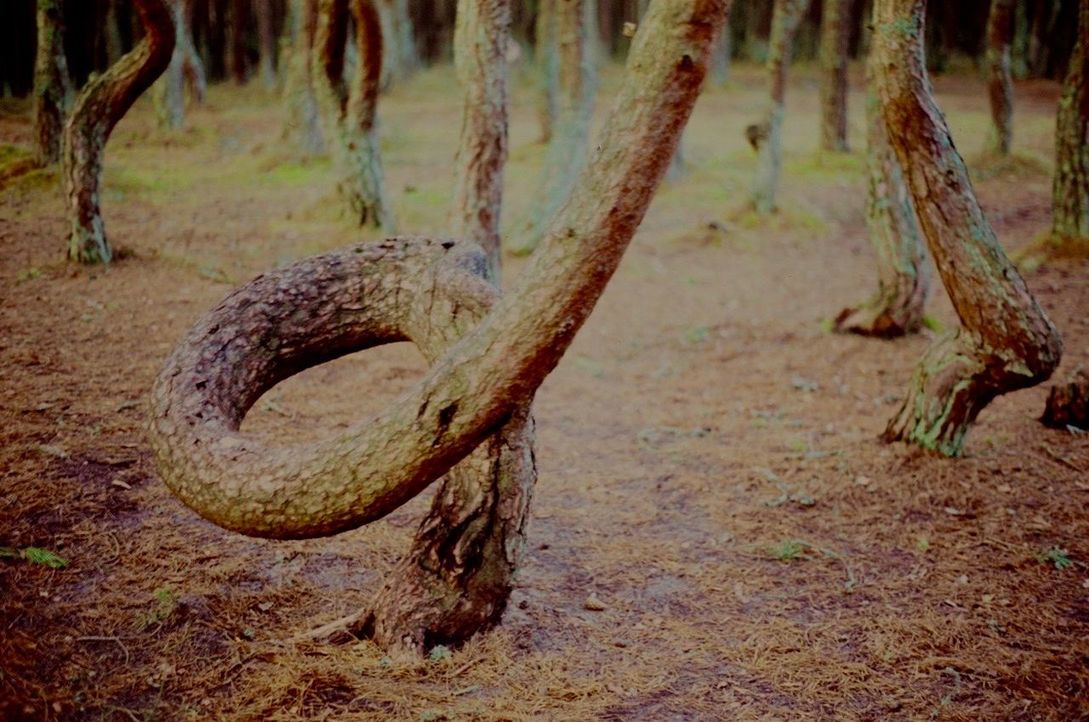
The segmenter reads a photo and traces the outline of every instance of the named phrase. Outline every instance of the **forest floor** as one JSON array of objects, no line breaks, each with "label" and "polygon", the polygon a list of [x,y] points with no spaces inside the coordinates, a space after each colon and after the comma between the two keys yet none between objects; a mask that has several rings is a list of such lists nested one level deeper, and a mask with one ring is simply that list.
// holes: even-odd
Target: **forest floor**
[{"label": "forest floor", "polygon": [[[404,551],[428,501],[421,498],[370,526],[329,539],[279,543],[241,537],[204,522],[173,497],[155,474],[143,429],[148,388],[168,352],[192,323],[231,289],[257,272],[364,238],[341,211],[327,161],[303,160],[281,138],[281,101],[255,88],[216,87],[182,132],[160,131],[145,100],[118,127],[108,147],[103,198],[107,231],[125,257],[108,268],[80,269],[63,263],[64,212],[55,170],[22,175],[0,194],[0,547],[49,549],[69,562],[58,570],[20,558],[0,558],[0,719],[149,720],[533,720],[1089,720],[1089,437],[1039,425],[1046,387],[997,399],[982,415],[960,460],[939,458],[876,440],[901,398],[931,334],[890,342],[830,334],[830,318],[874,291],[874,263],[863,222],[863,100],[859,80],[851,97],[851,154],[817,153],[817,90],[811,73],[800,68],[789,91],[781,213],[764,220],[741,211],[755,161],[742,135],[761,107],[762,74],[740,67],[730,85],[706,90],[685,137],[687,173],[662,188],[622,265],[590,320],[536,399],[539,481],[531,514],[527,555],[502,625],[462,647],[415,663],[390,660],[371,643],[290,642],[292,636],[361,608]],[[1020,249],[1048,226],[1055,86],[1048,82],[1017,85],[1015,158],[1005,162],[977,162],[988,122],[984,88],[976,78],[938,78],[935,84],[988,216],[1008,249]],[[403,232],[444,235],[460,112],[454,73],[445,68],[426,71],[381,98],[384,161]],[[301,374],[266,393],[245,427],[273,441],[321,438],[375,411],[418,378],[425,367],[413,348],[399,344],[351,356]],[[1089,263],[1066,260],[1027,270],[1027,282],[1066,338],[1058,381],[1089,360]],[[516,230],[542,157],[529,87],[515,92],[506,227]],[[25,146],[31,133],[27,114],[0,115],[0,142]],[[941,328],[956,322],[938,283],[930,313]],[[602,116],[619,74],[606,74],[598,104]],[[507,259],[507,284],[526,262]],[[591,594],[606,608],[586,609]]]}]

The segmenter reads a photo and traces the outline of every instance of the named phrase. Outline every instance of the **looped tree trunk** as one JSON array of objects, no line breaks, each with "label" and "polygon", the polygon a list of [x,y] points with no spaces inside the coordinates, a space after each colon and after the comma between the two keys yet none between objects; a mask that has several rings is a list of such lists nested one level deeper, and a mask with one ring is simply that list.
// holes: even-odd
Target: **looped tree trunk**
[{"label": "looped tree trunk", "polygon": [[65,128],[63,152],[63,173],[71,227],[68,249],[68,259],[85,263],[108,263],[112,256],[101,216],[99,187],[105,145],[114,127],[141,94],[149,88],[168,66],[174,48],[175,34],[170,11],[164,0],[133,0],[146,33],[145,38],[131,51],[122,57],[104,73],[88,82],[79,95]]},{"label": "looped tree trunk", "polygon": [[934,100],[926,74],[923,41],[924,0],[877,0],[875,11],[874,51],[877,59],[876,78],[890,140],[905,171],[922,228],[962,328],[933,345],[921,361],[903,406],[884,432],[886,441],[903,440],[949,455],[959,455],[966,432],[982,408],[999,395],[1046,381],[1059,362],[1062,348],[1060,336],[1000,246],[975,197],[965,165],[956,150],[943,117]]},{"label": "looped tree trunk", "polygon": [[34,162],[42,167],[56,163],[60,158],[63,129],[72,91],[63,42],[64,34],[64,21],[62,8],[59,0],[37,0],[37,45],[34,76]]}]

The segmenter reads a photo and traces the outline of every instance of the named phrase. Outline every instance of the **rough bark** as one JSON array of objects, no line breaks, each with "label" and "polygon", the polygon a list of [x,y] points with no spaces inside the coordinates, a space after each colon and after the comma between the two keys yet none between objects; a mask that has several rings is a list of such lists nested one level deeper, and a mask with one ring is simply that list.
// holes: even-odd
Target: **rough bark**
[{"label": "rough bark", "polygon": [[1011,47],[1013,36],[1013,22],[1014,0],[992,0],[986,29],[987,41],[988,91],[992,121],[986,150],[997,155],[1009,155],[1012,141],[1013,106],[1013,89],[1011,63]]},{"label": "rough bark", "polygon": [[1067,383],[1055,385],[1050,389],[1044,412],[1040,420],[1046,426],[1065,430],[1071,427],[1078,429],[1089,431],[1089,374],[1081,370]]},{"label": "rough bark", "polygon": [[587,19],[593,5],[587,0],[556,0],[551,40],[556,58],[556,104],[552,132],[534,199],[519,233],[510,239],[508,246],[510,252],[521,255],[531,253],[543,237],[553,216],[568,198],[575,182],[586,161],[596,82]]},{"label": "rough bark", "polygon": [[[386,194],[378,141],[376,110],[382,70],[383,42],[378,11],[372,0],[319,0],[318,24],[313,57],[315,65],[312,69],[326,138],[331,146],[339,178],[338,189],[361,226],[369,224],[393,233],[394,219]],[[354,21],[355,43],[358,53],[354,76],[349,85],[344,77],[349,11]]]},{"label": "rough bark", "polygon": [[292,40],[286,62],[284,97],[288,110],[283,136],[296,142],[306,156],[322,155],[325,147],[313,80],[311,58],[314,51],[317,22],[317,0],[290,0],[289,13],[292,30]]},{"label": "rough bark", "polygon": [[782,129],[787,71],[792,55],[795,34],[809,4],[809,0],[775,0],[771,32],[768,49],[767,68],[769,76],[769,99],[764,118],[760,123],[750,126],[746,130],[747,137],[758,153],[757,168],[752,195],[753,208],[760,214],[771,214],[776,208],[776,196],[781,165],[782,147]]},{"label": "rough bark", "polygon": [[884,431],[886,441],[903,440],[948,455],[959,455],[966,432],[981,410],[996,396],[1046,381],[1060,360],[1062,343],[1059,335],[1003,251],[978,204],[964,162],[956,150],[945,121],[934,100],[925,68],[922,34],[925,0],[876,0],[875,19],[876,82],[891,143],[905,171],[922,228],[945,287],[962,325],[960,329],[936,342],[922,358],[902,408]]},{"label": "rough bark", "polygon": [[[465,268],[459,243],[399,239],[328,254],[258,278],[237,291],[199,322],[169,358],[152,391],[150,443],[162,478],[181,499],[216,524],[247,534],[279,538],[319,537],[360,526],[395,509],[452,468],[490,437],[516,427],[540,384],[559,361],[605,288],[658,186],[705,77],[710,45],[724,14],[726,0],[655,0],[630,53],[626,74],[593,161],[585,167],[571,200],[556,218],[533,261],[479,323],[470,323],[495,290]],[[327,442],[307,447],[268,447],[238,431],[243,415],[262,393],[282,378],[335,356],[389,341],[455,337],[468,330],[432,363],[425,377],[384,411]],[[459,518],[475,529],[477,516],[459,516],[458,510],[475,506],[439,496],[438,509],[420,531],[417,549],[438,550],[441,568],[456,570],[460,554],[516,558],[509,543],[523,518],[530,484],[522,482],[521,491],[501,491],[475,508],[491,508],[504,531],[481,536],[456,530]],[[437,640],[461,641],[482,621],[498,618],[499,606],[442,611],[442,600],[420,612],[420,601],[434,592],[425,582],[403,585],[413,596],[381,594],[379,600],[396,605],[373,623],[375,634],[392,627],[387,646],[415,648]],[[533,467],[526,447],[509,444],[498,455],[510,458],[510,470]],[[436,289],[446,284],[457,284],[459,304],[436,310],[433,300],[454,297]],[[482,571],[464,589],[492,589],[496,583]],[[430,322],[444,317],[465,318],[465,329]],[[417,624],[437,609],[443,624]],[[461,494],[449,485],[442,493]]]},{"label": "rough bark", "polygon": [[500,277],[500,222],[504,171],[508,148],[508,104],[506,56],[511,24],[510,0],[462,0],[458,3],[455,36],[455,63],[464,91],[462,130],[456,163],[457,172],[452,227],[453,234],[474,241],[484,249],[493,281]]},{"label": "rough bark", "polygon": [[1080,5],[1077,40],[1070,59],[1058,108],[1056,126],[1056,166],[1053,181],[1053,214],[1052,235],[1055,242],[1071,250],[1089,251],[1089,4],[1084,2]]},{"label": "rough bark", "polygon": [[871,70],[868,74],[867,121],[867,191],[866,218],[867,228],[877,261],[878,289],[874,296],[857,307],[845,309],[835,319],[837,331],[884,338],[894,338],[918,331],[922,324],[930,283],[924,242],[910,193],[906,185],[898,158],[890,145]]},{"label": "rough bark", "polygon": [[37,0],[37,47],[34,72],[34,162],[41,168],[59,161],[65,117],[72,93],[64,47],[64,19],[60,0]]},{"label": "rough bark", "polygon": [[274,89],[277,83],[276,68],[276,40],[273,28],[273,21],[271,0],[254,0],[254,11],[257,23],[259,47],[259,72],[264,86],[268,89]]},{"label": "rough bark", "polygon": [[184,88],[187,78],[196,102],[202,102],[206,88],[203,67],[193,44],[188,21],[192,5],[192,0],[170,0],[175,32],[175,45],[168,67],[154,88],[154,98],[160,126],[171,129],[180,129],[185,123],[185,107]]},{"label": "rough bark", "polygon": [[851,27],[850,23],[853,0],[824,0],[822,12],[820,50],[821,79],[820,86],[821,124],[821,148],[826,151],[843,152],[848,150],[847,133],[848,53]]},{"label": "rough bark", "polygon": [[163,73],[170,61],[174,45],[174,28],[170,10],[164,0],[133,0],[146,36],[132,51],[122,57],[104,73],[90,80],[80,92],[65,127],[63,149],[63,175],[71,230],[68,246],[68,259],[84,263],[108,263],[112,255],[104,230],[99,195],[104,147],[114,127],[136,100]]}]

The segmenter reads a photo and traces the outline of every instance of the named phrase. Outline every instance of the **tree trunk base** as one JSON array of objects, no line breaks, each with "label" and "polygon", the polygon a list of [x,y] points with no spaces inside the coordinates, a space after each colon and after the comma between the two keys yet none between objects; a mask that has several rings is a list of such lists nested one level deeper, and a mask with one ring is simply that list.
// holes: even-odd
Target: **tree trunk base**
[{"label": "tree trunk base", "polygon": [[885,298],[879,295],[857,306],[843,309],[834,319],[834,328],[836,332],[888,339],[901,337],[918,332],[923,324],[922,308],[915,298],[909,298],[906,303],[895,298]]},{"label": "tree trunk base", "polygon": [[1063,384],[1057,384],[1051,387],[1043,415],[1040,420],[1044,425],[1052,428],[1065,429],[1071,427],[1089,431],[1089,373],[1083,370],[1078,372],[1070,382]]}]

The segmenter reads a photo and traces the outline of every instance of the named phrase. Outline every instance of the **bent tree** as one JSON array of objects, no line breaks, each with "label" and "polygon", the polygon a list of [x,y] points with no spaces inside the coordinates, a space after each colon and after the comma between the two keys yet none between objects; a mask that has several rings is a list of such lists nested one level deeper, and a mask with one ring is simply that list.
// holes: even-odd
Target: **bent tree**
[{"label": "bent tree", "polygon": [[64,36],[64,18],[60,0],[37,0],[37,46],[35,62],[34,93],[34,163],[41,167],[55,163],[60,159],[61,142],[67,109],[72,91],[63,42]]},{"label": "bent tree", "polygon": [[1078,22],[1077,40],[1070,59],[1057,112],[1056,133],[1056,165],[1053,183],[1053,218],[1052,229],[1053,243],[1070,251],[1089,253],[1089,5],[1083,2],[1080,6]]},{"label": "bent tree", "polygon": [[102,74],[90,80],[77,97],[63,135],[63,174],[71,231],[68,246],[68,259],[85,263],[108,263],[113,255],[106,237],[100,207],[100,186],[104,148],[112,130],[141,94],[149,88],[169,65],[175,42],[174,24],[165,0],[133,0],[145,34],[144,39]]},{"label": "bent tree", "polygon": [[752,204],[757,213],[768,214],[775,210],[782,151],[782,124],[783,120],[787,69],[791,60],[795,34],[809,4],[809,0],[775,0],[771,32],[768,49],[767,68],[769,76],[769,99],[763,120],[746,128],[746,136],[758,154],[757,167],[752,194]]},{"label": "bent tree", "polygon": [[820,57],[821,74],[820,91],[821,119],[821,150],[837,152],[847,152],[847,104],[848,82],[848,56],[853,0],[824,0],[821,22]]},{"label": "bent tree", "polygon": [[956,150],[944,118],[935,102],[926,72],[923,39],[926,0],[876,0],[874,21],[875,78],[890,141],[905,171],[921,225],[945,287],[962,326],[933,344],[919,364],[904,403],[883,434],[886,441],[903,440],[948,455],[960,454],[966,432],[983,408],[997,396],[1045,381],[1059,363],[1062,347],[1060,336],[1000,246],[977,201],[964,162]]},{"label": "bent tree", "polygon": [[[383,40],[378,12],[372,0],[319,0],[312,73],[316,81],[320,113],[333,155],[338,176],[338,188],[362,227],[368,223],[392,233],[394,225],[393,214],[386,193],[377,135],[377,102],[383,62]],[[359,54],[351,84],[344,79],[348,29],[352,23],[355,28],[355,42]]]},{"label": "bent tree", "polygon": [[[722,23],[727,0],[655,0],[633,44],[624,79],[593,160],[584,168],[569,201],[554,219],[534,259],[520,275],[510,293],[502,297],[483,278],[483,255],[454,240],[394,239],[319,256],[262,276],[236,291],[197,323],[169,358],[153,389],[149,436],[161,477],[183,501],[217,524],[242,533],[273,538],[318,537],[358,527],[395,509],[453,468],[460,467],[460,482],[449,475],[435,502],[450,513],[429,516],[417,537],[407,577],[399,571],[369,613],[358,615],[378,642],[389,649],[417,653],[433,643],[456,643],[498,621],[509,594],[532,473],[525,414],[539,385],[558,363],[614,273],[661,180],[703,82],[711,44]],[[269,447],[239,431],[241,419],[264,390],[298,371],[350,352],[397,340],[413,340],[432,361],[426,376],[378,415],[323,443],[305,447]]]},{"label": "bent tree", "polygon": [[1011,62],[1011,46],[1013,38],[1013,26],[1014,0],[992,0],[986,30],[987,39],[988,91],[991,113],[991,125],[988,138],[988,152],[1000,155],[1009,155],[1012,141],[1013,93]]}]

